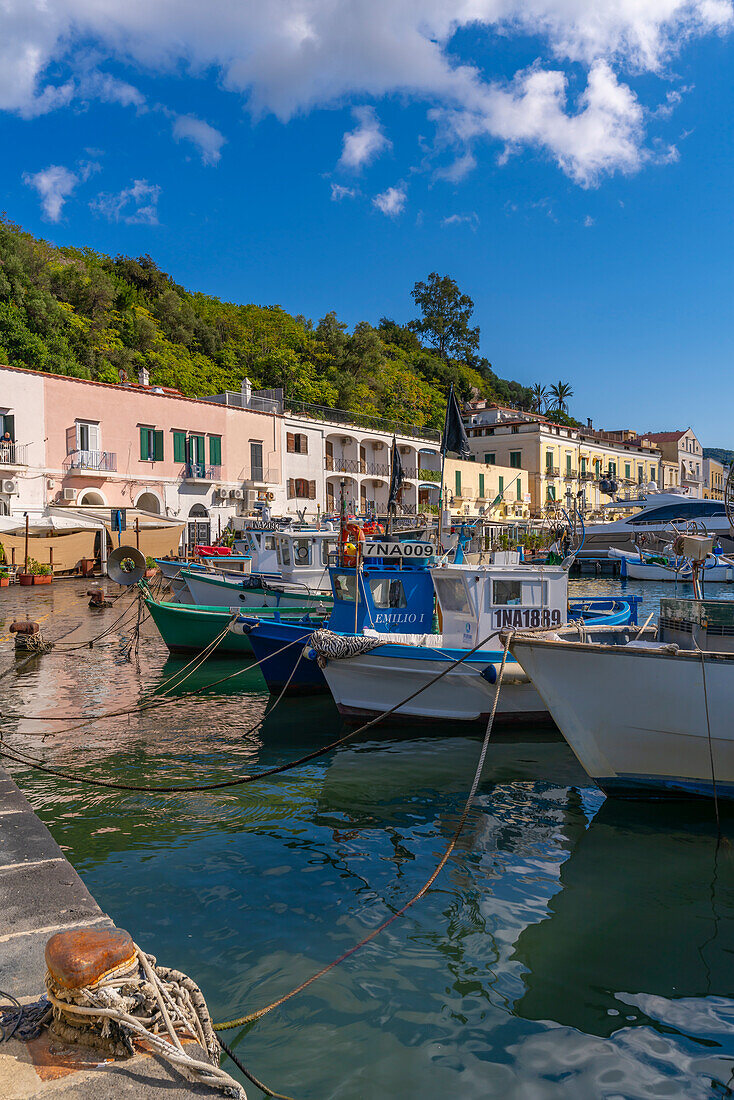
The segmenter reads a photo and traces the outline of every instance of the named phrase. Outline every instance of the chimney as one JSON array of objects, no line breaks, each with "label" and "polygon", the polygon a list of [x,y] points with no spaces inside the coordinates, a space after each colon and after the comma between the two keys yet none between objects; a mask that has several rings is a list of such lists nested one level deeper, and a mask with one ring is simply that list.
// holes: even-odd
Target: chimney
[{"label": "chimney", "polygon": [[241,386],[242,400],[242,407],[250,407],[252,392],[252,385],[249,378],[245,377],[242,382]]},{"label": "chimney", "polygon": [[591,430],[593,429],[593,427],[592,418],[588,417],[587,420],[587,428]]},{"label": "chimney", "polygon": [[141,367],[138,373],[138,381],[140,386],[147,387],[150,385],[150,375],[149,370],[145,367]]}]

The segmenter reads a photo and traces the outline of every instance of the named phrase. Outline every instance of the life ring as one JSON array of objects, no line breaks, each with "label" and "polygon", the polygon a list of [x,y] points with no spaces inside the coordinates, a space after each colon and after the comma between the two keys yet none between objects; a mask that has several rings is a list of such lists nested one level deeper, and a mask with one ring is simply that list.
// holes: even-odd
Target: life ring
[{"label": "life ring", "polygon": [[365,539],[365,535],[361,526],[355,522],[349,522],[344,525],[341,535],[342,565],[349,567],[356,567],[360,544],[364,543]]}]

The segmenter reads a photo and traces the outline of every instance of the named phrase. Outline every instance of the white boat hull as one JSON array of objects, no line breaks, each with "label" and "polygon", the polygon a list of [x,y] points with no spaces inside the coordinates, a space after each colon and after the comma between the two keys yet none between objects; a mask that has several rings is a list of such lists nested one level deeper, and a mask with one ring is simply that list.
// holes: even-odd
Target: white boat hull
[{"label": "white boat hull", "polygon": [[312,593],[294,586],[291,592],[285,591],[281,592],[259,587],[245,587],[235,582],[223,584],[216,577],[217,584],[205,575],[199,578],[189,574],[185,579],[194,604],[209,606],[234,607],[303,607],[313,602],[315,606],[323,604],[323,600],[314,599]]},{"label": "white boat hull", "polygon": [[676,655],[649,649],[552,642],[517,637],[511,647],[542,696],[554,720],[585,770],[607,793],[627,797],[711,797],[715,778],[718,796],[734,798],[734,726],[731,719],[734,703],[734,657],[708,653],[704,657],[713,762],[712,770],[700,652],[680,652]]},{"label": "white boat hull", "polygon": [[[355,719],[382,714],[398,704],[453,664],[455,658],[441,657],[428,660],[410,655],[410,647],[388,646],[345,659],[328,661],[323,674],[341,715]],[[473,663],[466,661],[458,665],[416,697],[397,708],[395,719],[427,720],[487,723],[497,688],[479,673],[490,663],[499,664],[496,653],[493,660],[485,658]],[[497,717],[499,721],[548,720],[547,709],[532,684],[505,682],[500,693]],[[398,655],[395,650],[405,650]]]},{"label": "white boat hull", "polygon": [[[612,548],[607,552],[610,558],[624,559],[627,578],[631,579],[660,581],[684,583],[691,582],[692,576],[690,568],[678,570],[655,563],[640,560],[639,554],[625,551],[618,548]],[[707,564],[701,574],[704,582],[719,583],[734,583],[734,566]]]}]

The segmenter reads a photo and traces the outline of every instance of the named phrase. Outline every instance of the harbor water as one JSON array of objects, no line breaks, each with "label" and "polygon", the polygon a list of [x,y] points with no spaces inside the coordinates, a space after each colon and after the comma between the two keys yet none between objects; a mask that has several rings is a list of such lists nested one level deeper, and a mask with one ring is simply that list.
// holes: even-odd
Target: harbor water
[{"label": "harbor water", "polygon": [[[613,803],[596,790],[558,733],[532,728],[493,736],[477,799],[456,851],[429,894],[371,943],[251,1028],[224,1036],[247,1066],[273,1089],[301,1100],[610,1098],[713,1098],[734,1096],[734,819],[725,819],[719,844],[711,805]],[[87,787],[10,763],[9,770],[103,909],[161,962],[184,970],[200,983],[215,1020],[251,1012],[276,999],[359,941],[416,893],[430,875],[453,833],[476,767],[481,738],[460,729],[380,726],[364,738],[281,776],[213,793],[158,794]],[[35,589],[4,588],[0,597],[0,709],[39,718],[2,720],[8,743],[70,773],[139,785],[202,784],[286,762],[333,739],[343,727],[330,698],[285,699],[274,709],[257,670],[226,661],[210,661],[185,681],[187,691],[234,672],[239,675],[192,698],[145,713],[134,708],[187,661],[170,659],[151,622],[143,623],[138,666],[122,654],[119,628],[93,648],[63,649],[100,632],[119,615],[129,596],[102,613],[87,609],[86,583],[69,581]],[[8,625],[28,610],[49,639],[66,635],[54,653],[25,663],[14,655]],[[619,594],[620,580],[593,578],[570,582],[570,596]],[[675,586],[628,582],[626,590],[644,595],[641,622]],[[130,714],[79,724],[81,714],[130,708]],[[708,596],[734,597],[733,586],[709,586]],[[40,718],[67,717],[67,726]]]}]

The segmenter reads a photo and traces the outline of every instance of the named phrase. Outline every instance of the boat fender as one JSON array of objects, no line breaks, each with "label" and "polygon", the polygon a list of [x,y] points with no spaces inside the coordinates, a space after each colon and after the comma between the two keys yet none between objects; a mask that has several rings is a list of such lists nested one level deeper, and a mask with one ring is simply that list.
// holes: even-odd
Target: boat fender
[{"label": "boat fender", "polygon": [[313,647],[309,645],[305,646],[304,647],[302,652],[305,659],[317,663],[319,658],[319,655]]},{"label": "boat fender", "polygon": [[481,677],[485,679],[489,684],[494,685],[497,681],[497,669],[495,664],[488,664],[480,673]]},{"label": "boat fender", "polygon": [[239,623],[242,634],[249,635],[257,624],[255,624],[248,622],[241,622]]}]

